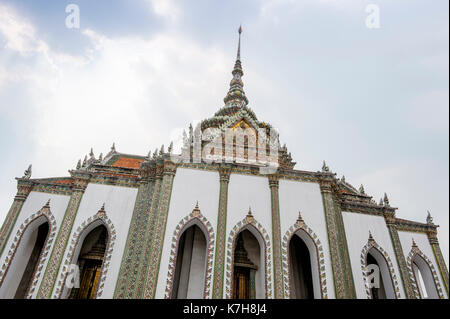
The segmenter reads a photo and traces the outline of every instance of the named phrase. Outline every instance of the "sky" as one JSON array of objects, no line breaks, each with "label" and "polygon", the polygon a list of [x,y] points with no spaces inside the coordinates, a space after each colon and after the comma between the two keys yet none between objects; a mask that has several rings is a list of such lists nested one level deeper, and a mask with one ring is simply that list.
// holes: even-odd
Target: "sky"
[{"label": "sky", "polygon": [[[16,177],[21,177],[29,164],[33,164],[33,178],[64,176],[93,148],[95,155],[106,154],[114,141],[118,152],[143,155],[177,138],[189,124],[210,117],[221,107],[229,86],[237,48],[237,29],[242,23],[241,57],[244,73],[244,87],[249,103],[259,120],[269,122],[280,132],[280,142],[286,144],[297,164],[296,169],[318,171],[324,159],[332,171],[356,187],[363,184],[366,192],[377,201],[387,192],[392,206],[398,207],[396,217],[425,222],[428,209],[439,227],[439,242],[448,265],[449,257],[449,2],[445,0],[301,0],[195,1],[155,0],[40,1],[24,0],[0,0],[0,224],[6,215],[16,193]],[[80,28],[66,27],[66,5],[76,4],[80,10]],[[368,28],[366,22],[370,13],[365,10],[374,3],[379,10],[379,28]]]}]

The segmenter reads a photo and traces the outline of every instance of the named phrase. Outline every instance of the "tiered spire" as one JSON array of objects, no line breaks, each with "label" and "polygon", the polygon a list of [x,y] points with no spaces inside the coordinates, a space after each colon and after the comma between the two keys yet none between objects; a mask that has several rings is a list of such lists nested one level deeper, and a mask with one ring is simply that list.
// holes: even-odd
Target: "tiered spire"
[{"label": "tiered spire", "polygon": [[224,97],[225,106],[235,106],[242,107],[248,105],[248,100],[243,89],[243,83],[241,77],[243,76],[243,72],[241,64],[240,55],[240,42],[242,30],[241,25],[238,30],[239,35],[237,55],[236,61],[232,72],[233,78],[230,83],[230,88],[225,98]]}]

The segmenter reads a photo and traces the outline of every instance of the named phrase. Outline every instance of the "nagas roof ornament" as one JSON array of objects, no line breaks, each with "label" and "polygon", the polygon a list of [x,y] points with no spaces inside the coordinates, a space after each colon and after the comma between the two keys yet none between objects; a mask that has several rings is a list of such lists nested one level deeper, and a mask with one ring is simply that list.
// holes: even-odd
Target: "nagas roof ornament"
[{"label": "nagas roof ornament", "polygon": [[24,176],[22,178],[26,179],[30,179],[32,174],[32,164],[30,164],[26,170],[24,172]]},{"label": "nagas roof ornament", "polygon": [[328,166],[327,165],[325,161],[323,161],[322,170],[322,172],[326,172],[326,173],[330,171]]}]

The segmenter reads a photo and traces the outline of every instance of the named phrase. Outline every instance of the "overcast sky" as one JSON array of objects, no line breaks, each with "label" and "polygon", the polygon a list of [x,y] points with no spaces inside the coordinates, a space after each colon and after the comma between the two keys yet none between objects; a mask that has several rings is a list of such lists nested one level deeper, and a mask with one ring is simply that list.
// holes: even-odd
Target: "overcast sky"
[{"label": "overcast sky", "polygon": [[[68,176],[68,171],[93,148],[95,155],[107,153],[114,141],[119,152],[143,155],[176,137],[190,123],[209,117],[222,106],[229,84],[236,53],[238,25],[243,25],[241,56],[244,72],[244,89],[259,120],[269,122],[279,130],[281,143],[286,143],[299,169],[318,171],[325,159],[331,170],[358,188],[361,183],[376,202],[387,191],[392,206],[399,207],[397,217],[423,222],[429,209],[440,227],[439,239],[447,264],[449,252],[449,82],[448,1],[378,0],[369,1],[347,0],[266,0],[234,1],[110,0],[106,1],[0,0],[0,223],[4,219],[16,193],[16,177],[21,177],[29,164],[33,164],[33,177]],[[80,7],[80,28],[67,29],[65,8],[71,2]],[[366,27],[367,4],[376,4],[380,11],[380,29]]]}]

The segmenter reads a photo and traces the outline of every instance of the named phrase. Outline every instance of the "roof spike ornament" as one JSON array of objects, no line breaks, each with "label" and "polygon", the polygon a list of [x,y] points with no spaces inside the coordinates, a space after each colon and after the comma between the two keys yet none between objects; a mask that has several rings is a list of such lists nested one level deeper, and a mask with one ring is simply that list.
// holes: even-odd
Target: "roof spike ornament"
[{"label": "roof spike ornament", "polygon": [[101,162],[103,159],[103,155],[104,154],[100,153],[98,160]]},{"label": "roof spike ornament", "polygon": [[85,155],[82,165],[83,168],[86,167],[87,163],[87,155]]},{"label": "roof spike ornament", "polygon": [[91,149],[89,155],[92,160],[92,158],[95,159],[95,157],[93,152],[93,148],[91,146]]},{"label": "roof spike ornament", "polygon": [[114,141],[111,148],[111,152],[114,153],[116,152],[115,145]]},{"label": "roof spike ornament", "polygon": [[326,163],[327,162],[323,161],[322,172],[329,172],[329,168]]},{"label": "roof spike ornament", "polygon": [[300,210],[298,213],[298,217],[296,223],[297,226],[300,227],[304,226],[304,221],[301,215],[301,214]]},{"label": "roof spike ornament", "polygon": [[249,205],[249,210],[246,216],[246,219],[248,223],[251,223],[254,219],[254,218],[251,211],[251,207]]},{"label": "roof spike ornament", "polygon": [[370,230],[369,231],[369,241],[372,241],[370,242],[374,241],[374,239]]},{"label": "roof spike ornament", "polygon": [[412,240],[412,247],[417,248],[418,248],[418,247],[413,237]]},{"label": "roof spike ornament", "polygon": [[48,200],[44,206],[44,208],[50,208],[50,199],[48,199]]},{"label": "roof spike ornament", "polygon": [[388,197],[386,193],[384,193],[384,200],[383,198],[384,204],[387,208],[388,207],[390,206]]},{"label": "roof spike ornament", "polygon": [[81,159],[79,159],[77,163],[76,168],[78,171],[81,167]]},{"label": "roof spike ornament", "polygon": [[366,195],[363,184],[362,183],[359,189],[360,194],[362,195]]},{"label": "roof spike ornament", "polygon": [[380,206],[384,206],[383,198],[380,198],[379,205]]},{"label": "roof spike ornament", "polygon": [[102,218],[106,216],[105,205],[105,203],[103,203],[100,209],[97,213],[97,216],[100,218]]},{"label": "roof spike ornament", "polygon": [[192,213],[194,216],[195,217],[201,216],[200,215],[200,211],[198,203],[198,199],[196,202],[196,204],[192,212]]},{"label": "roof spike ornament", "polygon": [[163,143],[159,152],[159,155],[163,155],[165,153],[164,149],[164,145]]},{"label": "roof spike ornament", "polygon": [[244,85],[242,81],[243,72],[241,64],[240,55],[240,45],[241,39],[242,27],[240,26],[238,30],[239,35],[238,44],[237,55],[234,67],[232,73],[233,77],[230,83],[230,88],[225,98],[224,97],[225,106],[228,107],[235,106],[240,107],[244,107],[248,104],[248,100],[243,89]]},{"label": "roof spike ornament", "polygon": [[428,209],[427,212],[427,216],[426,220],[428,225],[434,225],[433,218],[431,215],[430,211]]},{"label": "roof spike ornament", "polygon": [[32,164],[30,164],[26,170],[24,172],[24,176],[21,178],[25,179],[29,179],[31,178],[32,170]]},{"label": "roof spike ornament", "polygon": [[172,153],[173,147],[173,142],[172,140],[168,148],[168,153]]},{"label": "roof spike ornament", "polygon": [[158,156],[158,149],[156,148],[153,154],[153,159],[156,159]]}]

